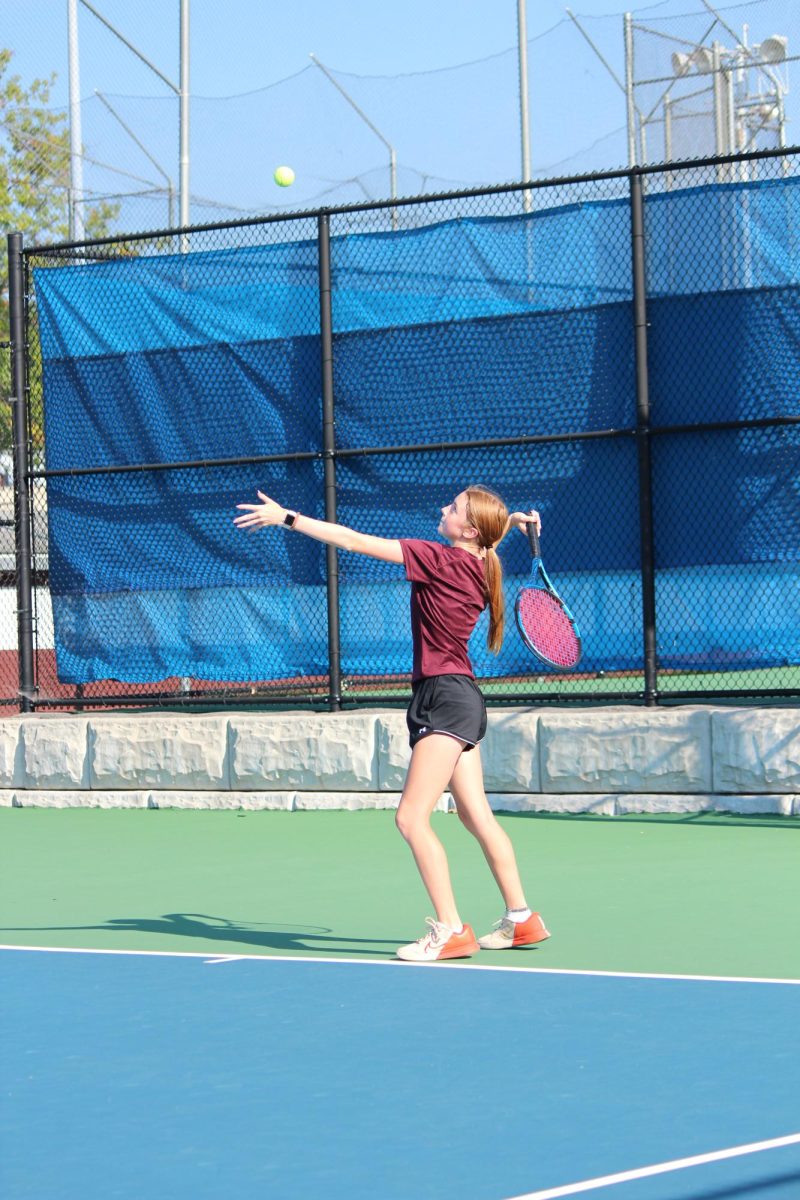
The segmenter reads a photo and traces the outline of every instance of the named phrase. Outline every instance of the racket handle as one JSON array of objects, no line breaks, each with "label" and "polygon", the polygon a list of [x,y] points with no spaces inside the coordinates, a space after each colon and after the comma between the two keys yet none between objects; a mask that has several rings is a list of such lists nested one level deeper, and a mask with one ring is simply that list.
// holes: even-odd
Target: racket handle
[{"label": "racket handle", "polygon": [[527,523],[526,528],[532,555],[536,558],[540,557],[540,552],[539,539],[533,519]]}]

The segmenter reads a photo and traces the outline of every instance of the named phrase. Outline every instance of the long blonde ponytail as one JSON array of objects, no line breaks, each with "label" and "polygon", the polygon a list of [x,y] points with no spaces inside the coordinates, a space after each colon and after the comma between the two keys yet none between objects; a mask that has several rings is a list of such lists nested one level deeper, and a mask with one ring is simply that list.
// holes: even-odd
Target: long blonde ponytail
[{"label": "long blonde ponytail", "polygon": [[501,498],[489,489],[479,485],[466,488],[468,521],[478,532],[478,544],[485,552],[485,578],[490,620],[487,641],[488,648],[494,653],[499,653],[503,643],[505,616],[502,567],[495,549],[507,531],[509,513]]}]

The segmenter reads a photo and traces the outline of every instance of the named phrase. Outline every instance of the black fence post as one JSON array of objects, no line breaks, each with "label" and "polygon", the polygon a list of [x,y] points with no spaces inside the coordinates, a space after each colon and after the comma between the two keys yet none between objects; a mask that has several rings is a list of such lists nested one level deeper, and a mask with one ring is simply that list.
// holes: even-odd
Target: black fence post
[{"label": "black fence post", "polygon": [[[325,521],[337,522],[334,397],[333,390],[333,353],[330,236],[329,214],[321,212],[318,217],[318,239],[322,412]],[[329,705],[331,712],[341,709],[341,661],[338,554],[335,547],[328,545],[326,549],[328,643],[329,671]]]},{"label": "black fence post", "polygon": [[9,318],[11,353],[13,463],[14,467],[15,533],[19,692],[21,712],[32,712],[35,693],[33,631],[33,602],[31,524],[27,430],[25,298],[22,233],[11,233],[7,237],[9,282]]},{"label": "black fence post", "polygon": [[639,511],[644,663],[644,700],[647,707],[657,704],[656,623],[654,541],[653,533],[649,387],[648,378],[647,345],[646,282],[642,175],[636,170],[630,176],[630,190],[636,387]]}]

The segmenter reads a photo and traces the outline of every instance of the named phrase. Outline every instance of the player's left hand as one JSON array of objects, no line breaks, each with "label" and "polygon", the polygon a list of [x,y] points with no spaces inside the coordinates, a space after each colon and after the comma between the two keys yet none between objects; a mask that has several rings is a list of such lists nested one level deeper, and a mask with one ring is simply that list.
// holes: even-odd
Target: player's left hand
[{"label": "player's left hand", "polygon": [[240,504],[235,507],[240,510],[244,510],[243,515],[234,518],[234,525],[243,529],[248,528],[252,529],[283,524],[285,515],[289,511],[260,491],[256,492],[262,502],[259,504]]},{"label": "player's left hand", "polygon": [[537,535],[541,533],[541,521],[540,514],[535,510],[531,510],[527,513],[521,512],[515,512],[509,515],[509,528],[519,528],[523,532],[527,532],[527,527],[530,522],[534,523]]}]

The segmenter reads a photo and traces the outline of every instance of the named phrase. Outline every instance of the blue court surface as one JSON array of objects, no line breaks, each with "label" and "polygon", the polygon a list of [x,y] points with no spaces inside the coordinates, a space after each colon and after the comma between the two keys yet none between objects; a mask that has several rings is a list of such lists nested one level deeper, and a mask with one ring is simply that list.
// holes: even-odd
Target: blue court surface
[{"label": "blue court surface", "polygon": [[[749,981],[347,961],[9,949],[0,951],[2,1060],[0,1193],[4,1200],[274,1198],[290,1200],[502,1200],[580,1195],[616,1200],[795,1200],[800,1197],[800,988],[797,981]],[[665,1165],[697,1156],[704,1160],[665,1171]],[[630,1177],[628,1173],[653,1166],[658,1172]]]}]

